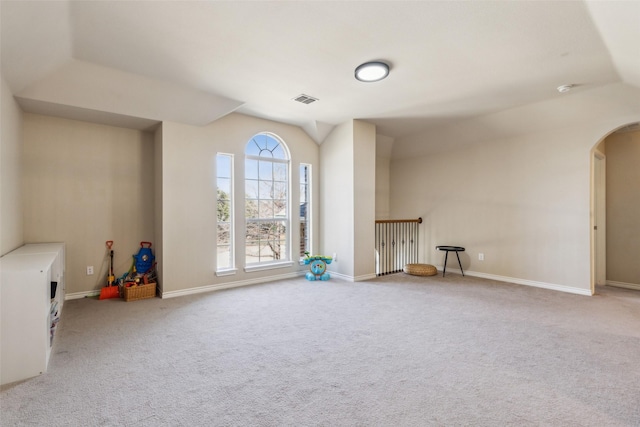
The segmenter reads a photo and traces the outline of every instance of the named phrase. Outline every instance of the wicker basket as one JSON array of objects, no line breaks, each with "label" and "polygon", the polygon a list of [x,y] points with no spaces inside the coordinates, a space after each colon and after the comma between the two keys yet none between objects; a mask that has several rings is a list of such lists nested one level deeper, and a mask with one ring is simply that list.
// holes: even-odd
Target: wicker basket
[{"label": "wicker basket", "polygon": [[435,266],[427,264],[406,264],[403,269],[404,273],[412,275],[421,276],[432,276],[437,274],[437,270]]},{"label": "wicker basket", "polygon": [[127,287],[123,287],[123,299],[126,301],[132,301],[156,297],[156,283],[148,283],[150,284]]}]

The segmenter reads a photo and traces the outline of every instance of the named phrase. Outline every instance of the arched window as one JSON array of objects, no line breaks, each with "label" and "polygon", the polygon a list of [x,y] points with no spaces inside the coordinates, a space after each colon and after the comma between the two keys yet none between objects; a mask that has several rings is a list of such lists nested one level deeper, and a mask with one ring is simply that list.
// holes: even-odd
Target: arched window
[{"label": "arched window", "polygon": [[248,141],[245,150],[245,216],[246,220],[245,261],[247,266],[290,260],[290,247],[289,156],[288,149],[282,140],[274,134],[264,132],[256,135]]}]

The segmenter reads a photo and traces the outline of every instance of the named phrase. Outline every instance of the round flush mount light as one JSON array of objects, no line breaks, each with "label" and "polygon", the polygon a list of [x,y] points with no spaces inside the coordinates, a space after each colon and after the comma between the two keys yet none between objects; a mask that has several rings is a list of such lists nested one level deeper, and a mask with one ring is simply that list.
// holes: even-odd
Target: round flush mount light
[{"label": "round flush mount light", "polygon": [[386,63],[377,61],[373,61],[362,64],[355,69],[355,78],[360,81],[365,82],[374,82],[382,80],[388,76],[389,72],[389,67]]},{"label": "round flush mount light", "polygon": [[558,87],[557,88],[558,92],[563,93],[569,92],[574,86],[575,85],[569,84],[565,84],[567,85],[562,85]]}]

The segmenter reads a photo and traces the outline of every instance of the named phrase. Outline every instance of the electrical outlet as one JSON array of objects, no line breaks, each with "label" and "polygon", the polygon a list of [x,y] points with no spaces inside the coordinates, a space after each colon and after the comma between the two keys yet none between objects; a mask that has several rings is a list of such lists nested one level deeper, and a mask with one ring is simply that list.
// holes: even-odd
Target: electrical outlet
[{"label": "electrical outlet", "polygon": [[484,253],[479,253],[478,256],[478,260],[480,261],[484,261]]},{"label": "electrical outlet", "polygon": [[94,267],[92,266],[87,266],[86,270],[86,274],[89,275],[93,275],[94,273]]},{"label": "electrical outlet", "polygon": [[335,253],[334,252],[332,257],[333,261],[337,262],[337,254]]}]

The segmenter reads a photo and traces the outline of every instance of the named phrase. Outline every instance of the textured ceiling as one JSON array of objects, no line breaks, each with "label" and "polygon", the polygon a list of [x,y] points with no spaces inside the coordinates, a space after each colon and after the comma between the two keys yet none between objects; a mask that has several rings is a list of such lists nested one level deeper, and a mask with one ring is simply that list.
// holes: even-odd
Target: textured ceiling
[{"label": "textured ceiling", "polygon": [[[640,88],[640,2],[522,1],[424,1],[332,2],[80,1],[68,2],[4,1],[0,2],[2,75],[24,110],[139,128],[164,120],[203,125],[233,111],[301,126],[319,143],[335,125],[351,119],[363,119],[376,124],[378,133],[393,138],[410,136],[435,126],[441,126],[558,97],[556,86],[575,83],[577,92],[621,81]],[[353,78],[354,67],[368,60],[386,60],[391,66],[391,75],[379,83],[360,83]],[[303,93],[320,99],[306,106],[291,99]]]}]

